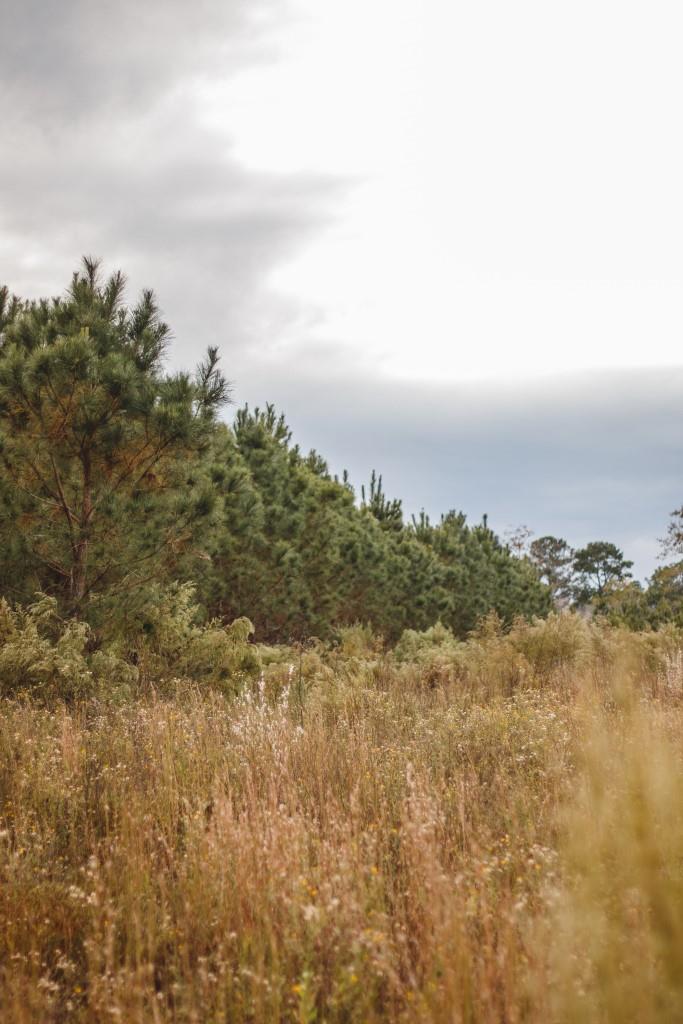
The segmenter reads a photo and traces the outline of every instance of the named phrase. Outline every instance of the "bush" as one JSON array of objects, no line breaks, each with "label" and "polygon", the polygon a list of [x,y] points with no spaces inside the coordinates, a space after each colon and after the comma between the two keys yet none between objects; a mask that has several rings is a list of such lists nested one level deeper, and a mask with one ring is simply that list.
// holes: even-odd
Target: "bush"
[{"label": "bush", "polygon": [[461,645],[450,629],[446,627],[439,621],[432,627],[423,631],[418,631],[410,629],[404,631],[394,649],[394,656],[399,663],[403,663],[415,661],[432,661],[435,654],[454,655],[460,649]]},{"label": "bush", "polygon": [[237,693],[245,680],[259,675],[261,664],[258,652],[248,640],[254,628],[248,619],[242,617],[226,627],[215,621],[202,625],[196,622],[200,611],[193,603],[193,586],[183,585],[157,592],[141,613],[139,632],[98,647],[92,628],[85,622],[60,619],[55,598],[42,595],[28,607],[11,607],[5,599],[0,599],[0,696],[11,696],[29,693],[42,699],[72,701],[92,697],[125,699],[142,687],[172,691],[179,680],[197,682],[230,695]]},{"label": "bush", "polygon": [[179,584],[162,591],[157,591],[142,610],[140,631],[134,642],[134,654],[140,669],[141,681],[158,687],[177,677],[193,680],[216,688],[229,695],[236,694],[245,680],[258,675],[261,669],[261,662],[257,649],[248,642],[255,629],[249,619],[242,617],[225,627],[216,619],[204,625],[197,624],[201,609],[194,603],[195,587],[191,584]]},{"label": "bush", "polygon": [[352,658],[363,658],[375,655],[382,647],[382,640],[373,634],[372,628],[366,624],[357,623],[350,626],[338,628],[337,636],[338,651],[342,656]]},{"label": "bush", "polygon": [[109,651],[90,652],[91,632],[87,624],[76,620],[62,621],[57,612],[57,601],[53,598],[41,594],[37,601],[26,608],[12,608],[5,599],[0,599],[0,692],[4,696],[28,693],[48,699],[55,698],[70,700],[92,696],[105,689],[109,692],[128,690],[137,680],[137,669]]}]

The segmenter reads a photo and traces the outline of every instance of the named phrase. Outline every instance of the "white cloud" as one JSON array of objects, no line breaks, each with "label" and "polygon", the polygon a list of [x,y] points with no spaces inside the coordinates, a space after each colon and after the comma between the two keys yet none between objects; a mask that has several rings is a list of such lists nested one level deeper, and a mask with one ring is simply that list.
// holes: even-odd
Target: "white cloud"
[{"label": "white cloud", "polygon": [[337,223],[277,271],[271,282],[299,304],[309,304],[325,312],[319,337],[371,352],[379,370],[406,378],[508,377],[587,368],[677,365],[683,324],[683,139],[676,129],[683,76],[677,45],[683,22],[678,4],[586,0],[567,6],[532,0],[467,4],[443,0],[373,0],[297,0],[298,17],[281,30],[279,60],[245,73],[224,92],[207,88],[204,115],[211,124],[231,123],[235,154],[249,167],[284,172],[339,172],[358,182],[337,211]]}]

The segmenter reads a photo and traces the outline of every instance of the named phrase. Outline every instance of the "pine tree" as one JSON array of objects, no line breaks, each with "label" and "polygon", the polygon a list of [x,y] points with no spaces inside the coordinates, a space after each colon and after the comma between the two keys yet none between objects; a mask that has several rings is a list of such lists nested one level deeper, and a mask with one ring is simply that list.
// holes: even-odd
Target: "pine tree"
[{"label": "pine tree", "polygon": [[[7,482],[1,493],[0,526],[8,550],[21,550],[32,586],[57,594],[67,610],[79,614],[91,594],[111,587],[129,588],[154,575],[162,554],[178,550],[190,535],[190,526],[211,504],[211,491],[200,492],[188,476],[188,459],[207,445],[218,410],[228,397],[228,385],[218,369],[218,351],[211,349],[193,377],[185,373],[166,375],[161,365],[170,333],[149,290],[132,310],[124,305],[125,278],[119,271],[103,281],[97,261],[85,258],[65,297],[31,302],[10,299],[4,288],[0,308],[0,455]],[[4,574],[13,571],[5,562]]]},{"label": "pine tree", "polygon": [[362,508],[369,511],[384,529],[400,533],[404,525],[403,520],[402,503],[400,499],[388,499],[383,489],[382,478],[374,469],[371,475],[369,491],[366,498],[365,485],[361,487]]}]

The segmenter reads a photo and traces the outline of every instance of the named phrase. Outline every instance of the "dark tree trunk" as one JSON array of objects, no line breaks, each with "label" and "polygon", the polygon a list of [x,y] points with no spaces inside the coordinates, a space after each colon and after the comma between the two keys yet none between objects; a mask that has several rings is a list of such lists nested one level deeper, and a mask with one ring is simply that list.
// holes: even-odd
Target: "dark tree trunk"
[{"label": "dark tree trunk", "polygon": [[78,536],[73,551],[73,562],[71,578],[71,597],[73,604],[77,607],[85,596],[87,585],[90,522],[93,510],[92,501],[91,459],[90,452],[86,450],[81,457],[83,476],[83,495],[78,527]]}]

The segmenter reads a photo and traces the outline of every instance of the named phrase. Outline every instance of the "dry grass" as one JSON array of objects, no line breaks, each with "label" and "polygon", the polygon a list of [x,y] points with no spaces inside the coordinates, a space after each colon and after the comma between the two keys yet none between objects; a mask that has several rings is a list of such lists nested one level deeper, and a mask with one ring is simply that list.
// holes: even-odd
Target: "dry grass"
[{"label": "dry grass", "polygon": [[90,700],[79,707],[43,707],[33,699],[4,701],[0,716],[0,1019],[9,1022],[355,1022],[680,1021],[683,1017],[683,776],[681,772],[681,664],[677,637],[634,637],[568,620],[518,629],[504,638],[491,622],[467,645],[444,636],[408,638],[397,658],[378,655],[351,633],[337,652],[263,652],[264,677],[235,701],[181,684],[163,700],[148,694],[120,707]]}]

